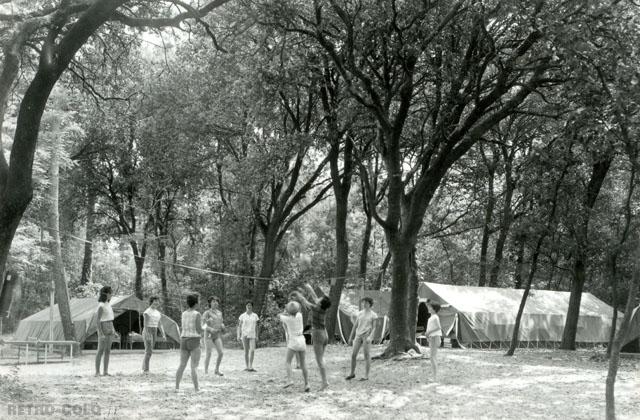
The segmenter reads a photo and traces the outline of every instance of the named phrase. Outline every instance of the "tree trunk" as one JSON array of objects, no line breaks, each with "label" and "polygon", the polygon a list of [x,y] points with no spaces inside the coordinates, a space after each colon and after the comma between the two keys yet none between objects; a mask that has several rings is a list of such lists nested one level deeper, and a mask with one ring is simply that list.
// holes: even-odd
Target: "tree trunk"
[{"label": "tree trunk", "polygon": [[[606,396],[606,420],[615,420],[615,384],[619,362],[620,350],[628,332],[632,313],[640,281],[640,269],[637,262],[639,256],[636,254],[636,263],[634,269],[632,280],[620,329],[617,334],[612,346],[606,383],[605,398]],[[636,247],[638,246],[636,240]]]},{"label": "tree trunk", "polygon": [[593,164],[590,179],[586,191],[582,210],[585,214],[583,220],[576,231],[576,239],[578,251],[576,253],[576,259],[574,263],[574,275],[572,281],[570,298],[562,340],[560,348],[566,350],[575,350],[576,335],[580,309],[581,296],[586,278],[586,251],[588,240],[588,232],[590,219],[590,215],[594,206],[613,159],[612,155]]},{"label": "tree trunk", "polygon": [[370,212],[365,212],[366,216],[365,227],[363,235],[360,257],[359,268],[359,274],[361,278],[365,278],[367,273],[368,259],[368,254],[370,246],[371,235],[372,231],[372,217]]},{"label": "tree trunk", "polygon": [[407,317],[409,324],[409,337],[415,337],[416,333],[418,308],[418,293],[419,283],[418,270],[416,256],[416,247],[414,246],[411,252],[410,263],[410,269],[409,292],[407,306]]},{"label": "tree trunk", "polygon": [[386,273],[386,271],[391,261],[391,252],[387,252],[384,259],[382,264],[376,277],[372,287],[373,290],[380,290],[382,286],[382,282]]},{"label": "tree trunk", "polygon": [[617,325],[618,307],[618,298],[617,275],[617,262],[616,264],[617,255],[612,255],[609,259],[608,268],[610,278],[612,295],[612,308],[613,306],[612,322],[610,336],[607,348],[607,356],[610,357],[613,345],[615,338],[615,334]]},{"label": "tree trunk", "polygon": [[515,269],[514,276],[514,288],[518,289],[522,288],[522,276],[524,264],[524,257],[525,245],[526,237],[520,234],[517,239],[517,253]]},{"label": "tree trunk", "polygon": [[[494,187],[495,163],[486,163],[489,172],[488,187],[488,195],[483,226],[483,231],[480,254],[480,269],[478,286],[482,287],[486,285],[487,261],[487,256],[490,236],[491,234],[491,226],[495,204]],[[484,162],[487,162],[486,157]]]},{"label": "tree trunk", "polygon": [[141,249],[135,241],[131,241],[130,245],[133,251],[134,256],[135,270],[134,286],[134,290],[136,297],[142,300],[143,298],[142,279],[142,275],[145,262],[146,250],[146,244],[143,244]]},{"label": "tree trunk", "polygon": [[266,301],[269,284],[269,280],[265,280],[272,278],[274,272],[277,249],[277,236],[275,227],[270,227],[264,236],[264,245],[261,268],[259,276],[262,279],[257,279],[255,283],[254,292],[252,299],[254,308],[254,312],[262,316],[266,305]]},{"label": "tree trunk", "polygon": [[410,331],[407,313],[407,303],[409,292],[411,258],[412,246],[406,246],[407,241],[400,239],[390,240],[390,249],[392,256],[392,282],[390,315],[390,342],[381,357],[389,357],[395,354],[407,351],[412,348],[418,352],[419,350],[414,340],[410,340]]},{"label": "tree trunk", "polygon": [[66,273],[62,257],[59,220],[59,208],[58,204],[59,196],[59,162],[60,146],[57,139],[56,134],[52,140],[49,173],[50,182],[49,193],[50,206],[49,219],[49,233],[52,237],[51,250],[53,257],[54,268],[51,274],[54,279],[55,291],[55,295],[58,305],[65,340],[75,341],[75,331],[70,311],[69,296]]},{"label": "tree trunk", "polygon": [[165,313],[168,305],[169,298],[168,291],[167,271],[166,258],[166,252],[167,248],[166,241],[166,233],[162,228],[160,229],[161,235],[157,242],[157,248],[159,264],[159,270],[161,286],[161,292],[163,300],[163,305],[165,309]]},{"label": "tree trunk", "polygon": [[575,350],[576,346],[576,338],[581,300],[583,290],[586,278],[586,269],[584,256],[577,256],[574,265],[574,276],[572,280],[570,294],[569,303],[562,340],[560,348],[566,350]]},{"label": "tree trunk", "polygon": [[353,143],[350,138],[346,139],[344,150],[344,173],[340,174],[338,165],[339,157],[339,139],[334,138],[332,144],[332,148],[330,160],[330,168],[336,207],[336,220],[335,224],[336,240],[336,254],[335,281],[331,284],[329,296],[331,300],[332,304],[327,315],[326,324],[327,332],[330,342],[334,341],[337,319],[338,309],[348,267],[349,248],[348,245],[347,224],[348,210],[349,205],[348,201],[351,185],[351,161],[352,157]]},{"label": "tree trunk", "polygon": [[90,282],[92,277],[92,265],[93,245],[93,241],[95,234],[95,212],[96,196],[92,189],[89,189],[87,195],[87,208],[86,206],[87,214],[85,239],[84,248],[84,254],[81,273],[80,284],[84,285]]},{"label": "tree trunk", "polygon": [[533,253],[529,272],[517,314],[510,346],[506,354],[508,356],[513,356],[519,343],[519,329],[522,317],[528,296],[530,292],[532,282],[537,268],[537,264],[541,247],[545,237],[543,234],[538,240],[536,247]]},{"label": "tree trunk", "polygon": [[511,180],[509,174],[506,178],[506,188],[501,222],[498,236],[496,243],[494,257],[493,261],[491,265],[491,270],[488,285],[495,288],[498,284],[498,277],[503,257],[504,248],[512,222],[512,211],[511,207],[514,189],[515,188],[513,180]]}]

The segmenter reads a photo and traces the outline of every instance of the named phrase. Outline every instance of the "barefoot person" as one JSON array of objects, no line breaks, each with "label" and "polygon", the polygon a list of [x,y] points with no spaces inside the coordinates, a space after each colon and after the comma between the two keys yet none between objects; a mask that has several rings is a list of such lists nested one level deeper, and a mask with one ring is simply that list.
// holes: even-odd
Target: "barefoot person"
[{"label": "barefoot person", "polygon": [[311,333],[314,352],[317,364],[320,372],[322,383],[321,390],[327,389],[328,385],[326,369],[324,362],[324,355],[326,347],[328,343],[328,337],[325,325],[326,311],[331,305],[331,300],[326,296],[318,297],[310,285],[306,283],[305,289],[314,301],[310,303],[305,297],[298,292],[294,292],[296,300],[306,307],[311,311],[311,325],[312,329]]},{"label": "barefoot person", "polygon": [[308,376],[308,372],[305,359],[306,345],[303,333],[303,318],[300,309],[300,303],[292,301],[286,305],[285,312],[279,316],[284,328],[287,341],[287,350],[285,360],[285,364],[287,375],[287,382],[283,388],[287,388],[293,386],[292,373],[292,361],[294,356],[298,357],[304,380],[304,391],[309,393]]},{"label": "barefoot person", "polygon": [[114,317],[114,313],[110,303],[112,295],[112,289],[108,286],[104,286],[100,291],[98,301],[99,303],[96,314],[97,331],[98,339],[98,347],[95,360],[95,376],[99,376],[101,359],[103,360],[103,376],[109,376],[108,370],[111,346],[115,334],[115,330],[113,325]]},{"label": "barefoot person", "polygon": [[203,328],[205,331],[205,345],[206,353],[204,371],[207,375],[210,361],[214,346],[218,354],[214,373],[219,376],[224,376],[219,370],[221,361],[223,357],[223,351],[222,334],[225,329],[222,313],[219,309],[219,302],[217,297],[212,296],[208,298],[209,309],[203,313]]},{"label": "barefoot person", "polygon": [[370,297],[364,297],[361,301],[363,308],[358,314],[350,335],[349,344],[353,344],[353,348],[351,360],[351,369],[350,374],[345,378],[348,380],[355,378],[356,361],[360,348],[363,348],[365,363],[365,376],[359,380],[368,380],[370,371],[371,360],[370,347],[375,329],[375,323],[378,317],[376,313],[372,311],[373,301]]},{"label": "barefoot person", "polygon": [[254,353],[255,353],[257,334],[257,323],[259,319],[258,315],[252,311],[253,307],[252,301],[246,304],[246,312],[239,317],[239,321],[237,329],[237,339],[242,342],[245,356],[246,371],[253,372],[257,371],[253,367]]},{"label": "barefoot person", "polygon": [[158,332],[160,332],[161,336],[166,339],[166,335],[161,324],[161,314],[159,310],[160,302],[159,298],[156,296],[151,296],[149,299],[150,306],[143,312],[144,326],[142,335],[143,337],[145,349],[145,355],[143,361],[143,368],[142,366],[143,373],[149,373],[149,362],[158,336]]},{"label": "barefoot person", "polygon": [[176,375],[175,389],[178,391],[180,382],[188,361],[191,359],[191,377],[196,392],[199,391],[197,369],[201,355],[200,342],[202,331],[202,319],[201,315],[195,308],[198,302],[198,296],[194,294],[189,294],[186,299],[188,309],[182,313],[182,325],[180,349],[180,363]]},{"label": "barefoot person", "polygon": [[442,338],[442,330],[438,314],[441,306],[435,302],[427,301],[427,306],[430,316],[427,323],[426,334],[428,340],[430,352],[430,360],[432,368],[433,380],[437,381],[437,356],[438,348],[440,347]]}]

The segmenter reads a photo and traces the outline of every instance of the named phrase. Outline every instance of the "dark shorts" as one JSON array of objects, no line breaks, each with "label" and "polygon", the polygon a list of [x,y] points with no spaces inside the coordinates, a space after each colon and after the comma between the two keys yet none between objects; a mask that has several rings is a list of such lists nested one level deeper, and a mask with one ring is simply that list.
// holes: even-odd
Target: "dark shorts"
[{"label": "dark shorts", "polygon": [[328,335],[326,329],[312,329],[311,333],[312,341],[314,345],[316,344],[327,345],[328,343]]},{"label": "dark shorts", "polygon": [[181,341],[180,346],[181,351],[186,351],[190,352],[200,347],[200,338],[198,337],[181,337]]}]

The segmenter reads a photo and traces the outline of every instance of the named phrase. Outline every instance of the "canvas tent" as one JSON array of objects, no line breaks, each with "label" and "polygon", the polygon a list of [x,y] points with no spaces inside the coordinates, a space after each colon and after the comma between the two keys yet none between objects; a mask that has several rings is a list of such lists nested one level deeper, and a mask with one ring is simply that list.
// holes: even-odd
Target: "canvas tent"
[{"label": "canvas tent", "polygon": [[[633,310],[631,319],[629,327],[629,331],[623,343],[622,352],[632,352],[636,353],[640,352],[640,305]],[[620,318],[617,322],[621,322]]]},{"label": "canvas tent", "polygon": [[[64,336],[57,303],[53,311],[53,336],[50,338],[50,311],[48,307],[20,321],[15,334],[15,340],[64,340]],[[125,337],[130,333],[141,333],[143,325],[143,319],[142,314],[149,305],[132,295],[127,296],[112,296],[111,303],[115,315],[114,326],[115,330],[121,337]],[[75,330],[76,340],[83,344],[97,341],[96,311],[98,303],[96,298],[75,298],[70,300],[70,311]],[[174,347],[181,341],[177,323],[170,318],[163,314],[161,318],[162,326],[167,336],[167,343]]]},{"label": "canvas tent", "polygon": [[338,312],[337,323],[337,333],[342,341],[346,343],[350,336],[358,311],[360,310],[359,305],[361,299],[366,296],[372,298],[374,302],[372,309],[379,317],[374,334],[374,343],[380,343],[389,335],[389,311],[391,299],[391,291],[366,290],[363,292],[359,290],[347,290],[342,294]]},{"label": "canvas tent", "polygon": [[[523,293],[523,289],[513,289],[446,285],[427,282],[421,282],[418,293],[421,300],[432,299],[446,305],[439,314],[444,333],[465,345],[472,346],[481,346],[508,343],[511,339],[516,316]],[[570,292],[531,290],[520,325],[520,341],[526,343],[556,343],[561,341],[564,328]],[[587,344],[608,343],[611,325],[612,308],[589,293],[583,293],[581,303],[576,340],[576,344]]]}]

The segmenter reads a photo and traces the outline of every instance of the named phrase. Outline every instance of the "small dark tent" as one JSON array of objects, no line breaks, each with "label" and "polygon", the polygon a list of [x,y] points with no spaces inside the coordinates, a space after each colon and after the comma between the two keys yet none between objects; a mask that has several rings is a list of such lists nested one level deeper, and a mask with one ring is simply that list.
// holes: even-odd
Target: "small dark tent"
[{"label": "small dark tent", "polygon": [[[633,310],[631,319],[629,327],[629,331],[623,343],[622,352],[636,353],[640,353],[640,305]],[[619,318],[617,322],[622,322]]]},{"label": "small dark tent", "polygon": [[[64,335],[57,303],[53,309],[53,336],[50,338],[50,308],[48,307],[20,321],[15,334],[15,340],[64,340]],[[121,337],[126,337],[131,333],[141,334],[143,326],[143,318],[142,314],[148,305],[133,295],[112,297],[111,302],[115,317],[114,322],[114,328]],[[96,298],[72,298],[70,302],[71,315],[75,330],[76,339],[83,345],[97,342],[97,333],[96,314],[98,303]],[[167,344],[174,347],[181,341],[177,323],[163,313],[161,320],[162,326],[167,336]]]}]

